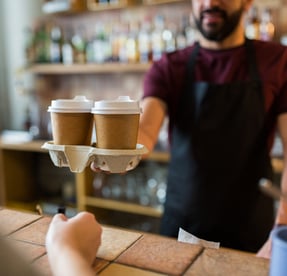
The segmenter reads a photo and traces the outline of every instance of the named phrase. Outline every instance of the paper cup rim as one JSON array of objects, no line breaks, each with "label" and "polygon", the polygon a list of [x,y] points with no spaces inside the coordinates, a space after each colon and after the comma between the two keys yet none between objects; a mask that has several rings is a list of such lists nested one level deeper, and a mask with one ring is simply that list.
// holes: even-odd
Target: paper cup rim
[{"label": "paper cup rim", "polygon": [[48,112],[55,113],[91,113],[91,109],[72,109],[62,108],[58,108],[48,107]]},{"label": "paper cup rim", "polygon": [[[272,242],[275,243],[281,247],[287,248],[287,226],[280,226],[272,230],[271,238],[272,236]],[[284,240],[282,236],[282,230],[283,232],[284,230],[286,239]]]},{"label": "paper cup rim", "polygon": [[119,114],[120,115],[131,114],[129,115],[136,114],[134,115],[142,113],[141,112],[141,110],[130,110],[114,109],[102,109],[104,110],[98,109],[92,109],[92,113],[96,115],[115,115]]}]

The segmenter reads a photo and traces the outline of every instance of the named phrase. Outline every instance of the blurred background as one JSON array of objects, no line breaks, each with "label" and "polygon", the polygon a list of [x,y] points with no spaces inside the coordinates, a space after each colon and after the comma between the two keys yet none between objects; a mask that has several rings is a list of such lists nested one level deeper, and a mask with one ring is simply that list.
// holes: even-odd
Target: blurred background
[{"label": "blurred background", "polygon": [[[169,151],[167,137],[167,120],[163,125],[156,148],[148,160],[144,161],[134,170],[124,175],[93,174],[89,169],[80,174],[72,174],[68,168],[58,168],[53,165],[47,152],[40,147],[46,141],[51,139],[51,130],[50,119],[47,108],[51,100],[58,98],[71,98],[77,95],[84,95],[92,100],[113,99],[120,95],[128,95],[134,99],[140,99],[142,92],[142,82],[144,74],[152,62],[160,58],[163,53],[188,46],[196,40],[197,34],[190,17],[190,1],[180,0],[53,0],[49,1],[31,0],[1,0],[0,5],[0,127],[1,134],[0,153],[0,205],[21,209],[38,210],[51,214],[55,212],[58,206],[65,205],[70,215],[82,209],[94,211],[103,223],[153,232],[157,232],[165,198],[166,180],[169,158]],[[256,0],[246,19],[246,37],[273,41],[287,45],[287,0]],[[281,177],[282,165],[282,149],[280,140],[276,137],[273,153],[273,163],[278,183]]]}]

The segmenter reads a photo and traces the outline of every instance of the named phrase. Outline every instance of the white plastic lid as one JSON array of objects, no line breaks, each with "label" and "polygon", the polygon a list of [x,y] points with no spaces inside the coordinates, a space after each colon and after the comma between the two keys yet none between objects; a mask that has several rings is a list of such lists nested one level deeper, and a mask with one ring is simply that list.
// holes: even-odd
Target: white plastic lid
[{"label": "white plastic lid", "polygon": [[94,107],[92,109],[92,113],[97,114],[139,114],[141,111],[141,109],[138,101],[131,100],[129,96],[120,96],[115,100],[105,100],[97,101],[94,103]]},{"label": "white plastic lid", "polygon": [[72,99],[62,99],[52,100],[51,104],[52,105],[48,107],[48,112],[68,113],[87,113],[91,112],[91,108],[93,107],[93,102],[92,100],[88,100],[85,96],[76,96]]}]

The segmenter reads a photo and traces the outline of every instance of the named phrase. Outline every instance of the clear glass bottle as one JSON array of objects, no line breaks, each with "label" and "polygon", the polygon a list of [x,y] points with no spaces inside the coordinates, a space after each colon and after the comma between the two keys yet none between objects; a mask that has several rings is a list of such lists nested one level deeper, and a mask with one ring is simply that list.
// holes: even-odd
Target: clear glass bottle
[{"label": "clear glass bottle", "polygon": [[182,22],[176,33],[176,49],[182,49],[186,47],[187,45],[187,40],[186,38],[184,24],[183,26]]},{"label": "clear glass bottle", "polygon": [[86,52],[85,54],[86,48],[86,31],[85,26],[81,25],[75,32],[73,36],[71,41],[72,43],[75,55],[74,57],[75,59],[75,63],[85,63],[86,61]]},{"label": "clear glass bottle", "polygon": [[161,58],[161,57],[164,52],[164,42],[162,36],[162,35],[164,28],[164,20],[163,16],[159,15],[157,15],[154,19],[154,26],[151,35],[151,42],[152,56],[152,60],[155,61]]},{"label": "clear glass bottle", "polygon": [[189,46],[193,44],[198,38],[198,31],[196,27],[195,27],[193,22],[190,16],[191,15],[185,15],[187,16],[183,16],[182,23],[183,27],[183,32],[185,36],[186,40],[186,46]]},{"label": "clear glass bottle", "polygon": [[61,50],[62,44],[62,32],[61,28],[57,25],[52,25],[50,32],[50,48],[49,46],[50,52],[50,62],[53,63],[60,63],[62,60]]},{"label": "clear glass bottle", "polygon": [[49,49],[50,43],[50,34],[49,36],[50,30],[50,26],[47,22],[42,22],[36,27],[35,36],[35,61],[39,63],[46,63],[50,62],[50,53]]},{"label": "clear glass bottle", "polygon": [[134,21],[130,22],[129,21],[129,25],[128,36],[126,42],[127,58],[129,63],[135,63],[139,61],[138,41],[138,36],[139,30],[138,23]]},{"label": "clear glass bottle", "polygon": [[62,60],[63,64],[73,64],[74,62],[74,52],[73,47],[71,41],[71,32],[70,30],[66,30],[63,35],[63,43],[61,48],[62,56]]},{"label": "clear glass bottle", "polygon": [[150,36],[151,28],[150,20],[146,19],[141,23],[139,34],[138,37],[138,42],[139,58],[139,62],[142,63],[146,63],[150,61],[151,59],[151,34]]},{"label": "clear glass bottle", "polygon": [[256,6],[252,6],[252,7],[250,10],[248,16],[247,14],[247,19],[245,27],[245,34],[247,38],[252,39],[260,39],[260,30],[259,32],[260,21],[259,16],[258,9]]},{"label": "clear glass bottle", "polygon": [[175,50],[176,48],[176,25],[172,22],[164,22],[164,28],[162,32],[162,36],[164,48],[164,52],[171,52]]},{"label": "clear glass bottle", "polygon": [[261,40],[268,41],[272,41],[274,37],[275,31],[275,27],[273,22],[272,21],[272,16],[271,11],[269,8],[265,8],[262,12],[261,17],[261,21],[259,26],[260,38]]},{"label": "clear glass bottle", "polygon": [[35,32],[32,28],[28,27],[24,30],[26,40],[25,47],[25,51],[27,64],[32,64],[34,63],[36,59],[35,54],[36,56],[35,49]]}]

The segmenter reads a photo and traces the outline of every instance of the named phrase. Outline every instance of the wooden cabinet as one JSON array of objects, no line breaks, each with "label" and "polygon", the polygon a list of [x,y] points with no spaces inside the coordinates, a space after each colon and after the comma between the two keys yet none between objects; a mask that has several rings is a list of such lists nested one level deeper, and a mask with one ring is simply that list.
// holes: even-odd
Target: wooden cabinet
[{"label": "wooden cabinet", "polygon": [[56,64],[34,64],[24,69],[24,71],[29,72],[34,74],[51,75],[64,75],[71,74],[75,75],[90,74],[103,74],[126,73],[145,73],[151,65],[149,63],[143,64],[123,63],[125,64],[115,63],[105,63],[103,64],[74,64],[70,65]]}]

